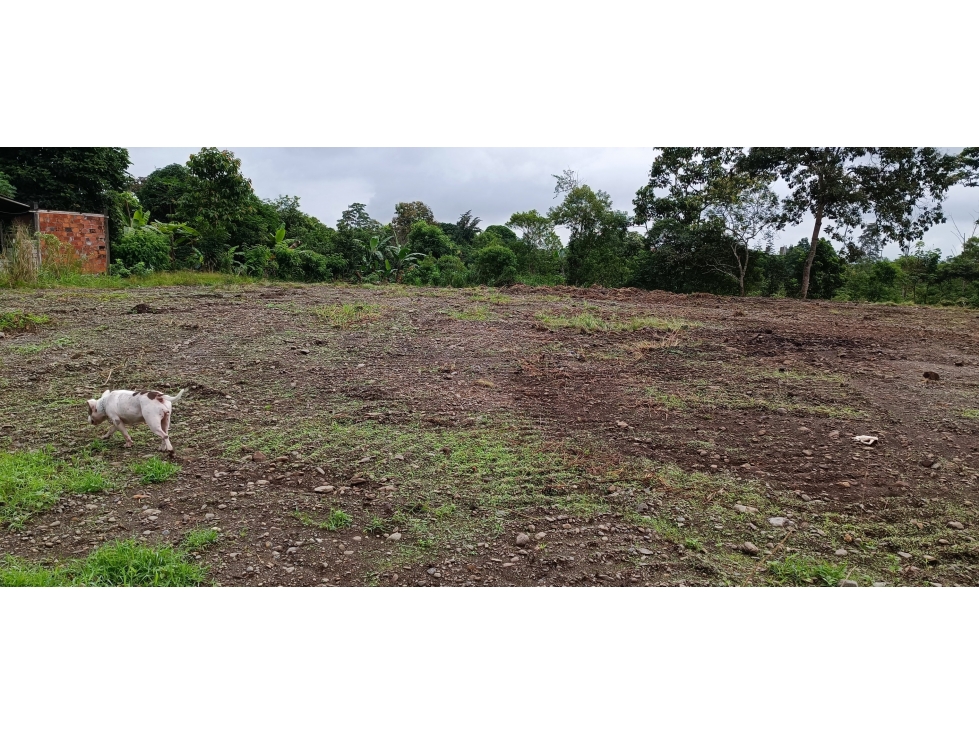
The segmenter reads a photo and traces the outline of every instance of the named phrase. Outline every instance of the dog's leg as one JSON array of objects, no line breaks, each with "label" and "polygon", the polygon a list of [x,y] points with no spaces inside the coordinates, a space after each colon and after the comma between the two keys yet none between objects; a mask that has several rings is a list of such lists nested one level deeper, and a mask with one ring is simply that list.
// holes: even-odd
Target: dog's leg
[{"label": "dog's leg", "polygon": [[121,432],[124,436],[126,440],[125,447],[129,448],[133,446],[133,441],[124,424],[119,420],[118,422],[114,422],[114,427]]},{"label": "dog's leg", "polygon": [[153,433],[162,439],[161,451],[167,451],[172,453],[173,449],[168,437],[166,427],[169,423],[169,412],[163,412],[163,413],[150,416],[145,420],[146,424]]},{"label": "dog's leg", "polygon": [[118,429],[113,424],[110,429],[103,435],[102,440],[104,441],[109,439]]}]

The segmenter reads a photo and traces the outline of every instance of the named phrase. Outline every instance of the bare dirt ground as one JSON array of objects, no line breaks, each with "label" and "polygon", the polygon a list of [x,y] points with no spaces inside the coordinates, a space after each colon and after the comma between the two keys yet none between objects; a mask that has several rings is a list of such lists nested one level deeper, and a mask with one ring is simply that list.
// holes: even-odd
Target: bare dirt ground
[{"label": "bare dirt ground", "polygon": [[[20,527],[0,527],[0,553],[49,564],[85,555],[109,539],[136,537],[151,543],[177,544],[191,529],[218,528],[218,541],[197,553],[212,582],[223,585],[975,585],[979,580],[976,531],[979,478],[979,314],[961,310],[568,288],[452,289],[259,285],[228,287],[0,292],[0,312],[16,310],[49,317],[51,323],[0,339],[0,450],[22,451],[51,446],[55,456],[74,461],[83,452],[101,462],[114,487],[96,495],[67,495]],[[133,430],[134,449],[86,424],[85,401],[105,388],[191,390],[174,408],[171,434],[180,471],[166,482],[142,484],[132,464],[157,452],[159,441],[144,426]],[[852,440],[863,433],[880,438],[873,447]]]}]

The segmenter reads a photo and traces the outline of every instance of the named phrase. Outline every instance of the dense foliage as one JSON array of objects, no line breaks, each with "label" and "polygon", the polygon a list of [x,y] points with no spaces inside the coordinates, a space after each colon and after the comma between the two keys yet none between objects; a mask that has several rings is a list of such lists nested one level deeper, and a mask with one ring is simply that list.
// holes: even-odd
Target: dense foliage
[{"label": "dense foliage", "polygon": [[[155,271],[194,269],[309,282],[339,279],[368,283],[389,282],[437,286],[506,285],[518,282],[657,289],[685,292],[951,304],[979,307],[979,236],[963,236],[961,252],[946,258],[923,242],[929,228],[943,221],[942,203],[952,185],[979,186],[979,148],[967,148],[956,157],[934,148],[674,148],[657,148],[647,182],[636,194],[632,215],[615,207],[609,194],[584,182],[571,170],[555,176],[555,204],[545,213],[531,210],[513,213],[506,223],[486,226],[470,209],[453,221],[439,222],[431,208],[422,201],[398,202],[388,224],[372,217],[363,203],[352,203],[331,227],[302,211],[298,196],[260,200],[232,151],[207,148],[138,180],[128,176],[129,154],[122,148],[0,148],[0,195],[38,203],[45,208],[109,213],[113,274],[142,276]],[[815,221],[812,236],[776,251],[774,234],[806,217]],[[881,257],[885,247],[896,245],[901,255],[891,262]]]}]

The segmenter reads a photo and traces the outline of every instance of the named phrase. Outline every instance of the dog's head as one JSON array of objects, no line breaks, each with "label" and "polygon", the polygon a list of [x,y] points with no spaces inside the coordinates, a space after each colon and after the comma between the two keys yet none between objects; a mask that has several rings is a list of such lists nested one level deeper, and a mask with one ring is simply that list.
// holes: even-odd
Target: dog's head
[{"label": "dog's head", "polygon": [[[93,425],[97,425],[106,419],[106,415],[103,408],[100,409],[100,405],[101,399],[97,401],[90,398],[87,402],[88,412],[88,422]],[[108,392],[107,390],[102,397],[104,397]]]}]

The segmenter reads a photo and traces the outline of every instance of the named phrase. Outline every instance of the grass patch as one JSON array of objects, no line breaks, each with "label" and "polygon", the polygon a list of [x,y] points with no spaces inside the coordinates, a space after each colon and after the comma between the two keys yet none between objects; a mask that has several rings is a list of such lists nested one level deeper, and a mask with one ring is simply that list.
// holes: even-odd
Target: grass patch
[{"label": "grass patch", "polygon": [[493,293],[477,293],[470,296],[470,300],[477,302],[486,302],[498,305],[505,305],[513,302],[513,298],[505,295]]},{"label": "grass patch", "polygon": [[769,575],[779,584],[795,586],[817,584],[832,587],[838,586],[848,573],[847,564],[837,564],[826,561],[817,560],[797,554],[793,554],[780,561],[771,561],[767,565]]},{"label": "grass patch", "polygon": [[451,311],[447,314],[453,319],[467,321],[484,321],[488,320],[491,314],[488,308],[481,306],[477,306],[461,311]]},{"label": "grass patch", "polygon": [[16,310],[7,312],[0,313],[0,331],[9,333],[29,331],[36,331],[38,326],[47,325],[51,321],[49,317],[42,315],[35,315]]},{"label": "grass patch", "polygon": [[144,461],[135,463],[131,465],[131,469],[140,479],[141,483],[146,484],[163,482],[175,476],[180,470],[180,466],[161,460],[156,457],[151,457]]},{"label": "grass patch", "polygon": [[632,316],[620,319],[616,313],[604,318],[591,310],[572,316],[564,316],[549,312],[539,312],[534,317],[549,328],[567,328],[576,330],[582,333],[605,332],[632,332],[648,329],[674,332],[700,325],[701,324],[677,318],[662,318],[650,316]]},{"label": "grass patch", "polygon": [[187,533],[182,542],[182,547],[188,550],[198,550],[204,548],[217,542],[219,536],[218,532],[212,528],[198,528]]},{"label": "grass patch", "polygon": [[149,546],[132,539],[109,542],[95,550],[85,559],[51,569],[10,556],[0,562],[0,586],[88,586],[111,587],[178,587],[199,585],[205,581],[206,570],[203,566],[189,561],[184,550],[166,546]]},{"label": "grass patch", "polygon": [[292,515],[298,519],[305,527],[315,527],[322,530],[333,532],[348,527],[352,524],[352,519],[349,514],[341,510],[333,509],[330,513],[325,521],[319,521],[312,518],[307,514],[302,512],[296,512]]},{"label": "grass patch", "polygon": [[963,418],[970,419],[979,420],[979,409],[967,409],[963,410],[961,414]]},{"label": "grass patch", "polygon": [[48,448],[35,451],[0,452],[0,521],[13,528],[21,528],[27,519],[51,507],[65,494],[79,494],[97,492],[109,487],[111,482],[103,475],[101,462],[92,459],[82,460],[73,465],[53,457]]},{"label": "grass patch", "polygon": [[313,309],[313,313],[322,320],[326,321],[332,326],[339,329],[349,328],[354,325],[375,320],[379,317],[381,309],[379,305],[364,303],[348,303],[321,307]]},{"label": "grass patch", "polygon": [[[421,421],[399,426],[371,421],[337,421],[326,415],[309,419],[304,429],[235,437],[249,447],[263,444],[276,433],[281,444],[301,453],[306,461],[333,460],[340,466],[349,465],[372,481],[392,484],[393,515],[385,522],[370,523],[366,532],[406,532],[406,543],[426,557],[448,548],[498,535],[504,528],[503,518],[528,508],[549,508],[585,519],[609,512],[609,504],[588,475],[591,458],[583,449],[560,443],[546,444],[529,425],[505,416],[491,424],[471,428],[433,427]],[[295,515],[301,522],[320,527],[330,525],[303,513]],[[369,462],[359,463],[365,455],[372,457]]]}]

